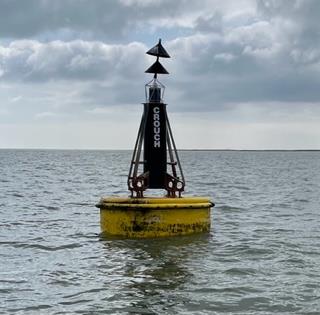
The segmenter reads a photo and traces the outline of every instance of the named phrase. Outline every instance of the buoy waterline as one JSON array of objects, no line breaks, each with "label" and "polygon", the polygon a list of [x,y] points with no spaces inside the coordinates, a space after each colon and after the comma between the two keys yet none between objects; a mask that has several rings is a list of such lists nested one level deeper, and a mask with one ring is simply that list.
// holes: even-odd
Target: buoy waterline
[{"label": "buoy waterline", "polygon": [[[145,85],[146,100],[137,138],[133,152],[127,183],[131,196],[123,198],[119,197],[103,197],[96,206],[100,209],[100,217],[101,235],[106,236],[116,236],[132,238],[162,237],[206,232],[210,231],[210,211],[214,204],[206,197],[181,197],[185,187],[185,180],[166,110],[166,105],[163,101],[165,87],[157,78],[157,74],[169,74],[159,61],[159,57],[170,58],[163,46],[160,39],[157,45],[150,49],[147,54],[157,57],[156,62],[144,72],[154,74],[153,79]],[[165,189],[167,193],[166,197],[143,197],[146,189]]]}]

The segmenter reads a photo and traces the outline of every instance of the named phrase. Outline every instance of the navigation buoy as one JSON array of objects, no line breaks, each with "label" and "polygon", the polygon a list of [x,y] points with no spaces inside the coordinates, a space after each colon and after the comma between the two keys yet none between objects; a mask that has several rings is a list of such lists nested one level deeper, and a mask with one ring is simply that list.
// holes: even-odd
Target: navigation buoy
[{"label": "navigation buoy", "polygon": [[[144,104],[144,109],[131,161],[127,184],[131,194],[128,198],[112,197],[103,197],[97,205],[100,210],[100,222],[102,234],[106,236],[108,235],[137,238],[170,236],[204,232],[210,231],[210,211],[214,204],[207,197],[182,197],[185,187],[185,180],[166,110],[167,104],[163,103],[165,87],[157,78],[158,74],[169,74],[159,61],[159,58],[171,58],[159,40],[158,44],[146,52],[157,58],[154,64],[144,72],[154,74],[153,79],[145,85],[146,100]],[[148,189],[165,189],[167,193],[165,197],[144,197],[144,192]]]}]

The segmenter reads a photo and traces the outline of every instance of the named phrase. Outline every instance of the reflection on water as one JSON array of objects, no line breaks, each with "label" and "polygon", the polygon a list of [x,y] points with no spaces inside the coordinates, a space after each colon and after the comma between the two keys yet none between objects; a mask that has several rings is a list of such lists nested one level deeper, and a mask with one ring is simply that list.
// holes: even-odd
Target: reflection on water
[{"label": "reflection on water", "polygon": [[[188,269],[188,261],[196,259],[200,260],[208,245],[210,235],[206,234],[201,235],[196,235],[157,239],[133,240],[118,239],[106,240],[102,240],[105,251],[105,260],[108,265],[111,259],[123,260],[122,267],[118,272],[119,279],[126,279],[118,292],[118,297],[122,300],[128,300],[127,304],[116,309],[132,314],[156,314],[171,310],[184,304],[184,299],[179,297],[179,290],[183,290],[188,284],[193,276],[192,270]],[[119,291],[123,293],[119,296]],[[106,281],[109,280],[107,275]]]}]

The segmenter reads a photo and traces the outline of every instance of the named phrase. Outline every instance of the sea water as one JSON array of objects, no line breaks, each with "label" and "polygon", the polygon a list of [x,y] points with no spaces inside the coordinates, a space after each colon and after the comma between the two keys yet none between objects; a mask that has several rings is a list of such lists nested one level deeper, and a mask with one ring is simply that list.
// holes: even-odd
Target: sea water
[{"label": "sea water", "polygon": [[95,206],[101,196],[128,196],[126,183],[131,151],[0,150],[0,314],[320,314],[320,152],[182,151],[180,156],[187,183],[185,195],[209,196],[216,205],[213,209],[211,231],[207,234],[158,239],[136,240],[99,238],[99,210]]}]

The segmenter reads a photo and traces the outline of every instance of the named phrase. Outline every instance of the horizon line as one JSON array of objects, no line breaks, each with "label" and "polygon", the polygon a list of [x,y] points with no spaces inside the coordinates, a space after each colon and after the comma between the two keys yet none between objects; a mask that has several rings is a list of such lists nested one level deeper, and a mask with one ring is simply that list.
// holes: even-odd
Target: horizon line
[{"label": "horizon line", "polygon": [[[127,149],[121,148],[123,149],[109,148],[41,148],[37,147],[29,148],[17,147],[13,147],[15,148],[0,148],[0,150],[45,150],[50,151],[48,150],[57,151],[133,151],[133,149]],[[320,151],[320,147],[319,149],[300,149],[296,148],[292,149],[271,149],[273,148],[265,149],[244,149],[224,148],[220,148],[216,149],[210,148],[184,148],[182,149],[176,149],[179,151]]]}]

